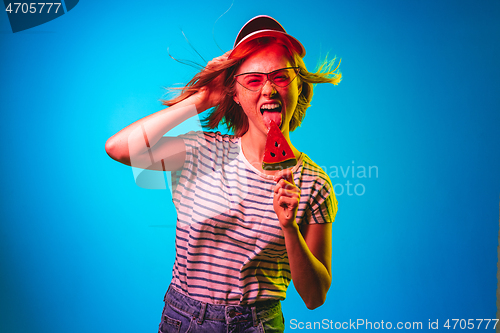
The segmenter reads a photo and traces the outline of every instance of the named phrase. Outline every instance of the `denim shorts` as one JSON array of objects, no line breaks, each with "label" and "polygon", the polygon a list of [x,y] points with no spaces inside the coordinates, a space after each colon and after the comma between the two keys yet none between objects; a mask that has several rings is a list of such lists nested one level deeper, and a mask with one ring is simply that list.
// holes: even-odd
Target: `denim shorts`
[{"label": "denim shorts", "polygon": [[169,333],[173,332],[177,333],[200,332],[219,333],[217,332],[232,333],[240,332],[243,333],[280,333],[284,331],[284,320],[281,309],[281,305],[279,300],[271,300],[257,303],[246,306],[236,305],[218,305],[201,302],[183,294],[171,286],[164,297],[165,305],[163,310],[161,322],[159,326],[159,333]]}]

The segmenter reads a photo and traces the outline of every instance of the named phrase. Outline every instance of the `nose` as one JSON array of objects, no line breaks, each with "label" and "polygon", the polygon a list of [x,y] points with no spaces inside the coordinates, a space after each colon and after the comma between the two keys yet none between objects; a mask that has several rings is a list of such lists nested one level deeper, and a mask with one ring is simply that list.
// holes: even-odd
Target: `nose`
[{"label": "nose", "polygon": [[276,91],[275,87],[269,79],[268,79],[262,88],[262,93],[264,96],[268,96],[270,97],[276,94],[277,91]]}]

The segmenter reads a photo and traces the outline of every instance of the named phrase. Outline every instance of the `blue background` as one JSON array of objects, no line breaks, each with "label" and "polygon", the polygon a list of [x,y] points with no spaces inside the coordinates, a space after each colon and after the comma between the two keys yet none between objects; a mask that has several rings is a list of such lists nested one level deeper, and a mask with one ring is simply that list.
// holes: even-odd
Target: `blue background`
[{"label": "blue background", "polygon": [[[160,109],[165,87],[186,82],[196,71],[169,58],[167,47],[173,56],[203,63],[189,47],[180,30],[207,60],[220,54],[211,33],[224,51],[229,50],[240,27],[254,15],[267,14],[277,19],[307,47],[306,63],[311,70],[327,53],[342,59],[343,80],[339,86],[317,86],[312,104],[302,126],[292,136],[292,142],[331,174],[338,167],[339,177],[331,177],[338,193],[339,211],[333,229],[333,281],[326,304],[314,311],[307,310],[292,286],[283,305],[289,332],[289,321],[352,320],[422,322],[424,327],[438,318],[440,329],[447,318],[495,318],[500,179],[500,48],[500,3],[496,1],[251,1],[235,1],[233,8],[214,25],[231,2],[117,1],[81,1],[71,12],[43,25],[13,35],[6,13],[0,15],[0,103],[1,107],[0,138],[2,142],[0,234],[0,332],[156,332],[174,258],[174,232],[175,214],[169,191],[144,189],[135,184],[131,169],[110,159],[103,148],[107,139],[126,125]],[[379,174],[363,178],[339,172],[352,166],[376,166]],[[364,195],[347,194],[347,184],[363,184]]]}]

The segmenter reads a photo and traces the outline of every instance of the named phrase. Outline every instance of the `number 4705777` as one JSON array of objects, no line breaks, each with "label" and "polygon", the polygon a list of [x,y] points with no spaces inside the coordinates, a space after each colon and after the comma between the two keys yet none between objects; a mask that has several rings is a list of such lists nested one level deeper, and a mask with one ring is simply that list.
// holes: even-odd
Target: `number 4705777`
[{"label": "number 4705777", "polygon": [[[483,323],[484,322],[483,328],[487,329],[491,321],[495,322],[494,323],[492,328],[495,329],[499,319],[467,319],[469,320],[461,319],[451,319],[451,323],[449,318],[448,319],[443,326],[446,328],[451,329],[472,329],[476,328],[479,329]],[[476,321],[476,325],[474,325],[475,320]]]},{"label": "number 4705777", "polygon": [[44,10],[44,6],[47,14],[49,13],[54,5],[54,12],[57,13],[62,3],[9,3],[6,8],[6,11],[10,13],[14,12],[15,14],[20,13],[30,13],[34,14],[37,13],[41,14]]}]

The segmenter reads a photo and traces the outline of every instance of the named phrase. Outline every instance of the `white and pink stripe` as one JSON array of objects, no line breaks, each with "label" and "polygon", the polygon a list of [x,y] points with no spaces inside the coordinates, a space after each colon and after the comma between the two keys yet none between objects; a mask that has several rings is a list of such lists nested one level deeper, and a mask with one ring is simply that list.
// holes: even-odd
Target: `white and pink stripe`
[{"label": "white and pink stripe", "polygon": [[[282,231],[272,205],[274,180],[249,164],[241,151],[239,138],[218,133],[191,132],[180,137],[184,139],[186,150],[186,160],[182,170],[172,173],[173,199],[178,214],[176,236],[176,258],[173,270],[172,284],[179,290],[198,300],[214,304],[247,304],[269,299],[284,299],[291,277],[289,264]],[[333,223],[337,209],[337,202],[328,176],[303,153],[298,164],[293,170],[295,183],[302,189],[297,218],[298,223]]]}]

